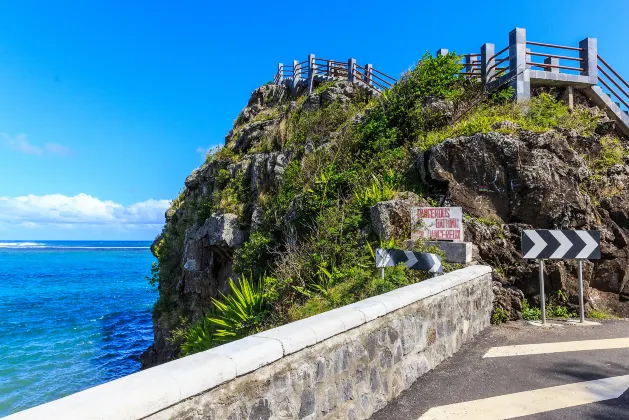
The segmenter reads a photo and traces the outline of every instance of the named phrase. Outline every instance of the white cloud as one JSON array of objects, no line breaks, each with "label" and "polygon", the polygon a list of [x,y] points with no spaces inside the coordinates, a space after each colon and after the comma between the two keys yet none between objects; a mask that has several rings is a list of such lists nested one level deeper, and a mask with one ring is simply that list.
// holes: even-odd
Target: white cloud
[{"label": "white cloud", "polygon": [[77,226],[87,227],[112,226],[132,229],[161,227],[164,222],[164,213],[171,203],[167,200],[149,200],[125,206],[109,200],[104,201],[86,194],[82,193],[74,196],[67,196],[58,194],[38,196],[32,195],[13,197],[0,197],[0,225],[4,224],[17,225],[27,228],[49,227],[70,228]]},{"label": "white cloud", "polygon": [[25,154],[41,156],[48,154],[50,155],[65,156],[72,154],[72,149],[66,146],[54,143],[46,143],[43,147],[30,143],[27,135],[23,133],[13,137],[5,133],[0,133],[0,136],[4,139],[4,143],[11,149]]}]

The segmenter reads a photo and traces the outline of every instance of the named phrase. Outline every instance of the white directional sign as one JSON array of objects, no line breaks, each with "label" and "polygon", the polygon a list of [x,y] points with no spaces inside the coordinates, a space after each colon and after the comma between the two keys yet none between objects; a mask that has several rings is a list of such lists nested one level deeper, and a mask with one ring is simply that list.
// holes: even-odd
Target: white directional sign
[{"label": "white directional sign", "polygon": [[522,237],[522,248],[523,258],[528,259],[600,259],[601,255],[600,250],[600,231],[574,230],[523,230]]},{"label": "white directional sign", "polygon": [[386,249],[378,248],[376,251],[376,268],[391,267],[403,262],[407,268],[411,269],[427,271],[433,273],[440,273],[443,271],[440,257],[437,255],[429,253],[418,253],[396,249]]}]

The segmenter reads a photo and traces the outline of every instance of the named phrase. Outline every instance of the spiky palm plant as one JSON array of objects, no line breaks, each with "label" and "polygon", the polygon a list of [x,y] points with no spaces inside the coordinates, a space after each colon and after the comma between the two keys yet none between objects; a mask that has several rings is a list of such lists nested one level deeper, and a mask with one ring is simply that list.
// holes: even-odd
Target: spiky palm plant
[{"label": "spiky palm plant", "polygon": [[215,309],[213,314],[205,319],[214,327],[212,339],[218,343],[229,342],[259,331],[269,312],[268,305],[261,284],[255,284],[251,279],[241,276],[237,285],[234,281],[230,279],[231,294],[225,295],[221,293],[221,299],[212,299]]}]

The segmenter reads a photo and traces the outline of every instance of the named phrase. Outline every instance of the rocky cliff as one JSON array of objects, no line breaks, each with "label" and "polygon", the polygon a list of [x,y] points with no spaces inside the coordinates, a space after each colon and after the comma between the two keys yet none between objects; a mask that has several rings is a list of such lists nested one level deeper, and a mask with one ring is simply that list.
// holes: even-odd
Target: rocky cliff
[{"label": "rocky cliff", "polygon": [[[537,303],[537,266],[520,258],[519,245],[522,228],[598,229],[602,232],[603,260],[585,263],[586,299],[588,307],[628,315],[629,235],[629,164],[625,139],[616,134],[614,122],[580,96],[574,110],[566,109],[560,89],[540,91],[532,103],[522,106],[505,101],[504,95],[489,95],[473,83],[457,77],[454,57],[426,58],[384,96],[345,82],[325,83],[310,95],[269,84],[256,89],[225,140],[225,146],[208,156],[207,162],[185,179],[185,187],[166,214],[166,225],[151,249],[158,259],[152,281],[158,284],[160,296],[154,310],[155,343],[141,356],[144,368],[176,358],[193,329],[213,333],[201,323],[213,305],[212,300],[230,292],[230,279],[244,276],[258,281],[268,307],[261,315],[238,325],[240,334],[271,327],[419,280],[418,274],[396,270],[387,281],[380,281],[374,270],[369,250],[385,239],[406,239],[410,225],[409,207],[424,204],[462,206],[465,213],[465,237],[476,245],[476,260],[494,266],[495,305],[505,310],[511,320],[521,316],[523,298]],[[561,291],[569,308],[577,304],[575,262],[550,262],[546,265],[548,292]],[[213,338],[197,334],[193,339],[211,347]]]}]

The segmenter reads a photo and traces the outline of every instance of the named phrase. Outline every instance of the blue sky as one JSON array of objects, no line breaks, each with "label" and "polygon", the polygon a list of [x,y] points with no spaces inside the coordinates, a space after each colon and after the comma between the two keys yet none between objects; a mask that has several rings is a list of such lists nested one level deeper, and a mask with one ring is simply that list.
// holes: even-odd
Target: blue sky
[{"label": "blue sky", "polygon": [[253,1],[227,2],[201,1],[86,1],[24,0],[0,3],[0,239],[153,239],[163,222],[163,209],[178,193],[186,176],[204,160],[200,151],[221,143],[252,90],[271,79],[279,61],[305,60],[310,51],[320,57],[342,60],[353,57],[396,77],[426,52],[443,47],[462,52],[478,52],[482,42],[494,42],[499,49],[506,45],[509,29],[525,26],[530,40],[571,45],[588,36],[599,38],[599,53],[622,74],[629,76],[627,17],[629,13],[629,1],[573,1],[533,2],[518,9],[504,2],[485,7],[470,1],[430,2],[375,2],[343,3],[328,1],[285,3]]}]

